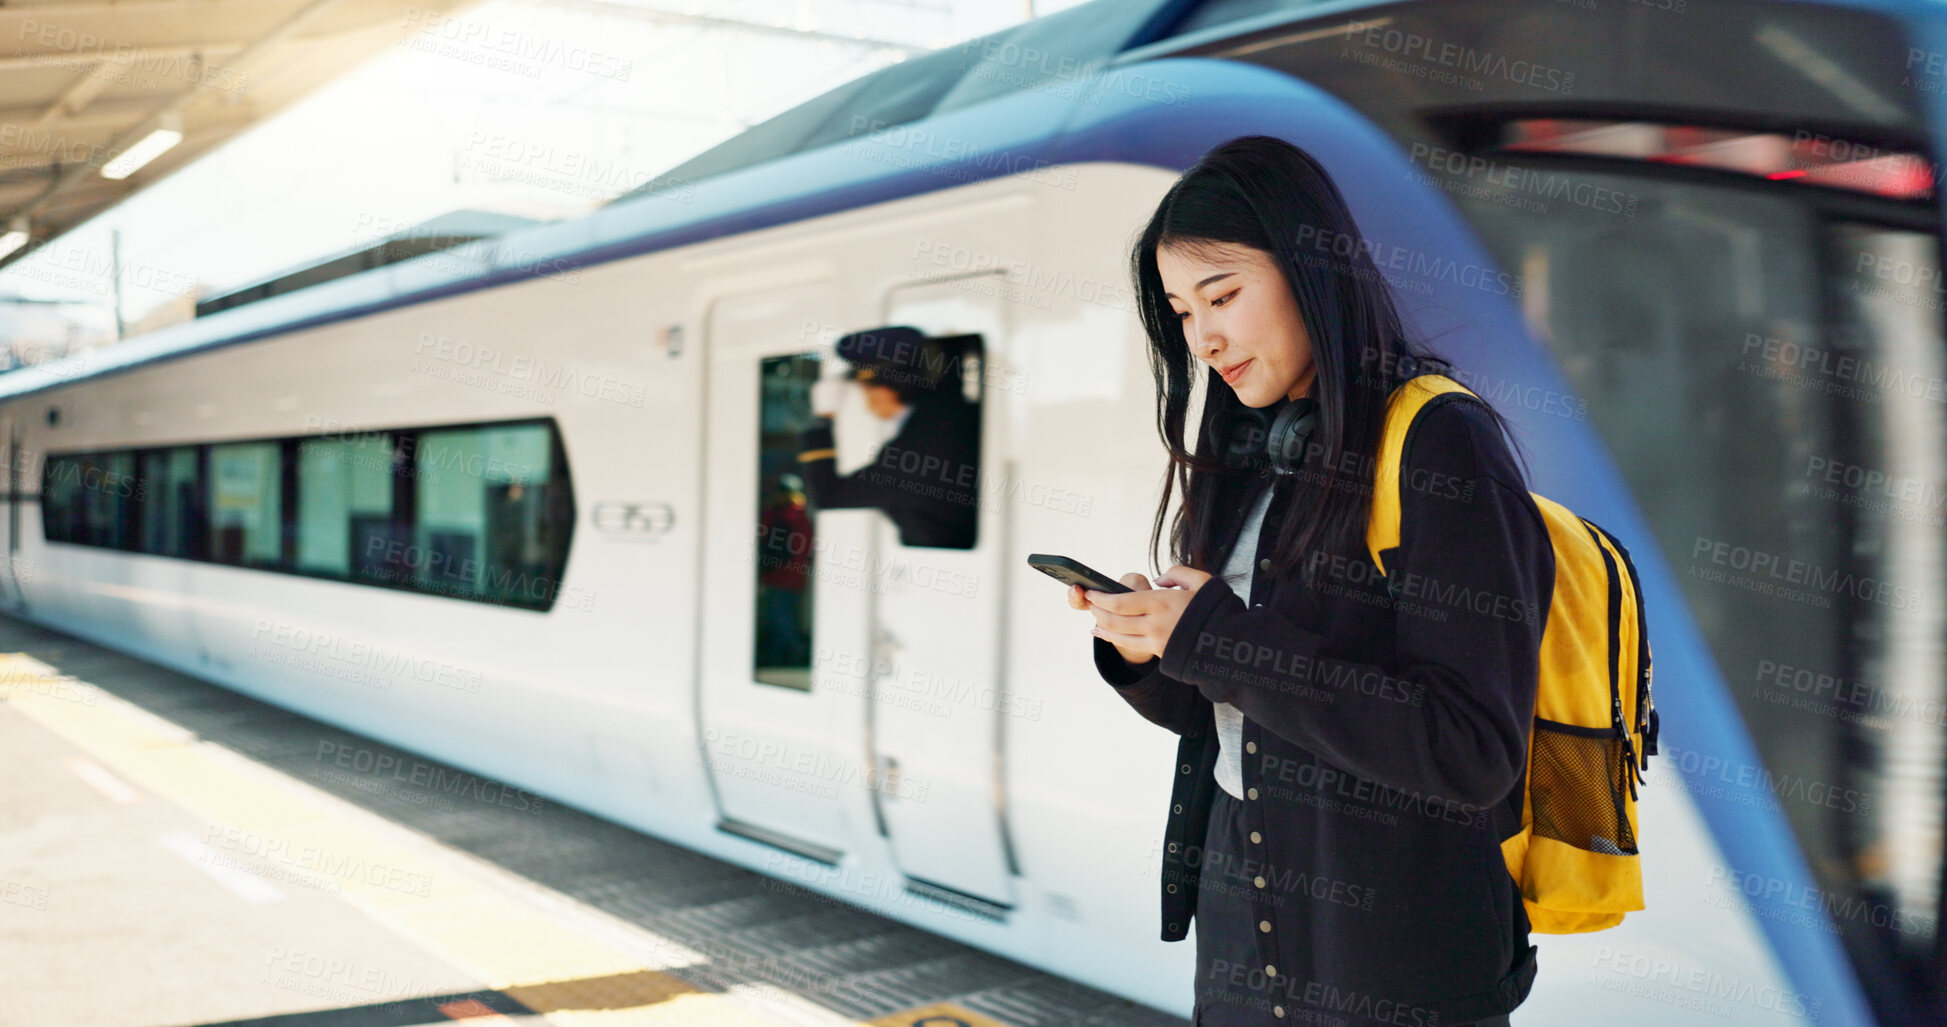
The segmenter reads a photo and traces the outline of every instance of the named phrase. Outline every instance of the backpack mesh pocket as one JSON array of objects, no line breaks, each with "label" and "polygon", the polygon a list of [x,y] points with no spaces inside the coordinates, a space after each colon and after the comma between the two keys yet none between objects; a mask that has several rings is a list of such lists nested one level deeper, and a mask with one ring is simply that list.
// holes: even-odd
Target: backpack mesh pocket
[{"label": "backpack mesh pocket", "polygon": [[1560,724],[1536,718],[1529,772],[1533,831],[1538,836],[1553,839],[1583,850],[1618,855],[1637,855],[1636,841],[1624,805],[1626,799],[1625,756],[1622,740],[1611,731]]}]

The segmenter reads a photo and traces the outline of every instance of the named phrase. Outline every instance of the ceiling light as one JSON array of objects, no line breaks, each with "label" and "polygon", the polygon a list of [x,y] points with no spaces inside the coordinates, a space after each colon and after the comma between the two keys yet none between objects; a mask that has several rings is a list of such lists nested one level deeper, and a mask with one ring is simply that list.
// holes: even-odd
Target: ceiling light
[{"label": "ceiling light", "polygon": [[22,247],[30,239],[28,220],[23,217],[15,217],[6,232],[0,234],[0,260]]},{"label": "ceiling light", "polygon": [[103,166],[101,173],[104,178],[117,180],[125,178],[179,143],[183,137],[180,114],[171,110],[160,117],[156,126],[147,136],[120,153]]}]

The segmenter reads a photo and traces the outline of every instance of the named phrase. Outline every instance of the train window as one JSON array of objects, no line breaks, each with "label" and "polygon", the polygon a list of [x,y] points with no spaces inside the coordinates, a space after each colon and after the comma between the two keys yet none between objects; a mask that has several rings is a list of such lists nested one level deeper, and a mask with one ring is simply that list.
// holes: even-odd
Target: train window
[{"label": "train window", "polygon": [[804,136],[797,144],[797,150],[807,150],[892,126],[904,125],[925,117],[939,100],[966,73],[969,59],[952,47],[905,59],[866,77],[861,91],[847,94],[847,102]]},{"label": "train window", "polygon": [[420,431],[415,446],[415,520],[410,565],[414,587],[429,591],[520,605],[550,605],[555,595],[571,516],[565,477],[555,474],[553,436],[546,424]]},{"label": "train window", "polygon": [[41,490],[41,510],[44,535],[48,540],[75,543],[87,543],[82,497],[83,480],[82,469],[86,455],[63,455],[48,457],[44,463]]},{"label": "train window", "polygon": [[760,372],[757,507],[755,544],[756,610],[752,673],[755,681],[808,691],[811,687],[810,645],[813,611],[814,527],[802,478],[799,474],[800,434],[812,424],[808,390],[818,380],[820,364],[815,353],[764,358]]},{"label": "train window", "polygon": [[[1547,172],[1575,182],[1538,207],[1481,194],[1464,201],[1506,267],[1519,271],[1525,308],[1587,407],[1558,403],[1541,410],[1590,420],[1603,436],[1650,523],[1755,743],[1763,765],[1698,774],[1709,754],[1665,751],[1686,772],[1664,774],[1661,783],[1714,788],[1735,801],[1780,810],[1799,840],[1831,921],[1891,1022],[1915,1018],[1933,979],[1942,852],[1943,597],[1947,597],[1947,364],[1943,364],[1938,241],[1933,235],[1847,220],[1778,186],[1737,188],[1580,171]],[[1526,403],[1540,391],[1478,379],[1466,383],[1502,403]]]},{"label": "train window", "polygon": [[143,497],[134,474],[133,454],[127,451],[97,454],[84,464],[81,495],[86,536],[92,544],[113,548],[134,548],[133,516]]},{"label": "train window", "polygon": [[141,510],[140,551],[151,554],[180,557],[201,557],[204,538],[198,452],[195,446],[178,446],[164,449],[147,450],[138,454],[138,476],[142,497]]},{"label": "train window", "polygon": [[76,454],[49,457],[45,463],[42,487],[44,534],[51,540],[114,548],[131,548],[135,535],[132,525],[142,493],[133,471],[133,454],[123,452]]},{"label": "train window", "polygon": [[298,444],[297,568],[302,572],[335,577],[386,580],[389,557],[398,550],[394,516],[394,443],[386,433],[363,433],[352,439],[335,438],[303,439]]},{"label": "train window", "polygon": [[[469,600],[543,610],[554,607],[575,517],[565,452],[551,421],[444,428],[376,431],[355,435],[257,440],[133,451],[51,455],[44,461],[41,509],[46,540],[125,549],[428,592]],[[585,610],[593,597],[581,593],[572,602]]]},{"label": "train window", "polygon": [[118,451],[50,456],[44,463],[42,494],[43,533],[48,540],[113,548],[151,552],[152,523],[165,516],[150,458],[159,452]]},{"label": "train window", "polygon": [[[966,107],[1016,90],[1039,90],[1060,96],[1080,97],[1106,79],[1122,73],[1105,67],[1120,51],[1149,42],[1158,18],[1169,15],[1168,8],[1183,6],[1171,0],[1119,1],[1112,4],[1095,3],[1040,16],[1005,30],[946,49],[957,53],[966,71],[929,112],[935,114]],[[1151,84],[1145,80],[1133,88],[1146,88]]]},{"label": "train window", "polygon": [[210,447],[210,477],[208,497],[211,558],[221,563],[276,566],[283,562],[282,498],[282,451],[278,441],[219,443]]}]

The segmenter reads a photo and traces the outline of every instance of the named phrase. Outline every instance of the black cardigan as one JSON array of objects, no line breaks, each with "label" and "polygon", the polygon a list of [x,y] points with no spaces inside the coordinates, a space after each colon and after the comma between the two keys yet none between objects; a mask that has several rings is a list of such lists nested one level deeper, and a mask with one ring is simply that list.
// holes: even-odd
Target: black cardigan
[{"label": "black cardigan", "polygon": [[[1322,556],[1315,590],[1266,572],[1291,488],[1280,478],[1261,531],[1248,604],[1218,575],[1198,588],[1157,658],[1132,666],[1105,639],[1093,639],[1097,670],[1141,716],[1181,736],[1163,856],[1162,938],[1186,938],[1203,867],[1201,856],[1219,747],[1211,703],[1229,702],[1243,712],[1243,816],[1260,838],[1259,864],[1228,867],[1272,931],[1253,931],[1263,966],[1232,969],[1231,989],[1257,989],[1292,1020],[1323,1013],[1355,1023],[1449,1023],[1509,1012],[1527,996],[1536,968],[1527,919],[1498,843],[1519,825],[1519,798],[1537,686],[1540,643],[1555,567],[1547,530],[1495,423],[1472,397],[1453,393],[1431,401],[1414,424],[1403,453],[1401,543],[1385,554],[1392,589],[1362,549]],[[1234,478],[1219,497],[1230,514],[1211,562],[1222,567],[1260,482]]]}]

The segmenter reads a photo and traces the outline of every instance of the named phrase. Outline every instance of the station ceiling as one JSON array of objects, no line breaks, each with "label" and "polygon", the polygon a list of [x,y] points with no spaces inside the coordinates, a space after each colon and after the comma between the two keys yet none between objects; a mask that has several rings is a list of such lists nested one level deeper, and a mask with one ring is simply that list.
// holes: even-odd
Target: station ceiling
[{"label": "station ceiling", "polygon": [[[6,0],[0,7],[0,235],[24,227],[29,240],[0,259],[2,268],[274,115],[354,66],[394,46],[406,44],[475,0]],[[158,129],[180,131],[180,141],[124,177],[113,177],[117,157],[153,137]]]}]

